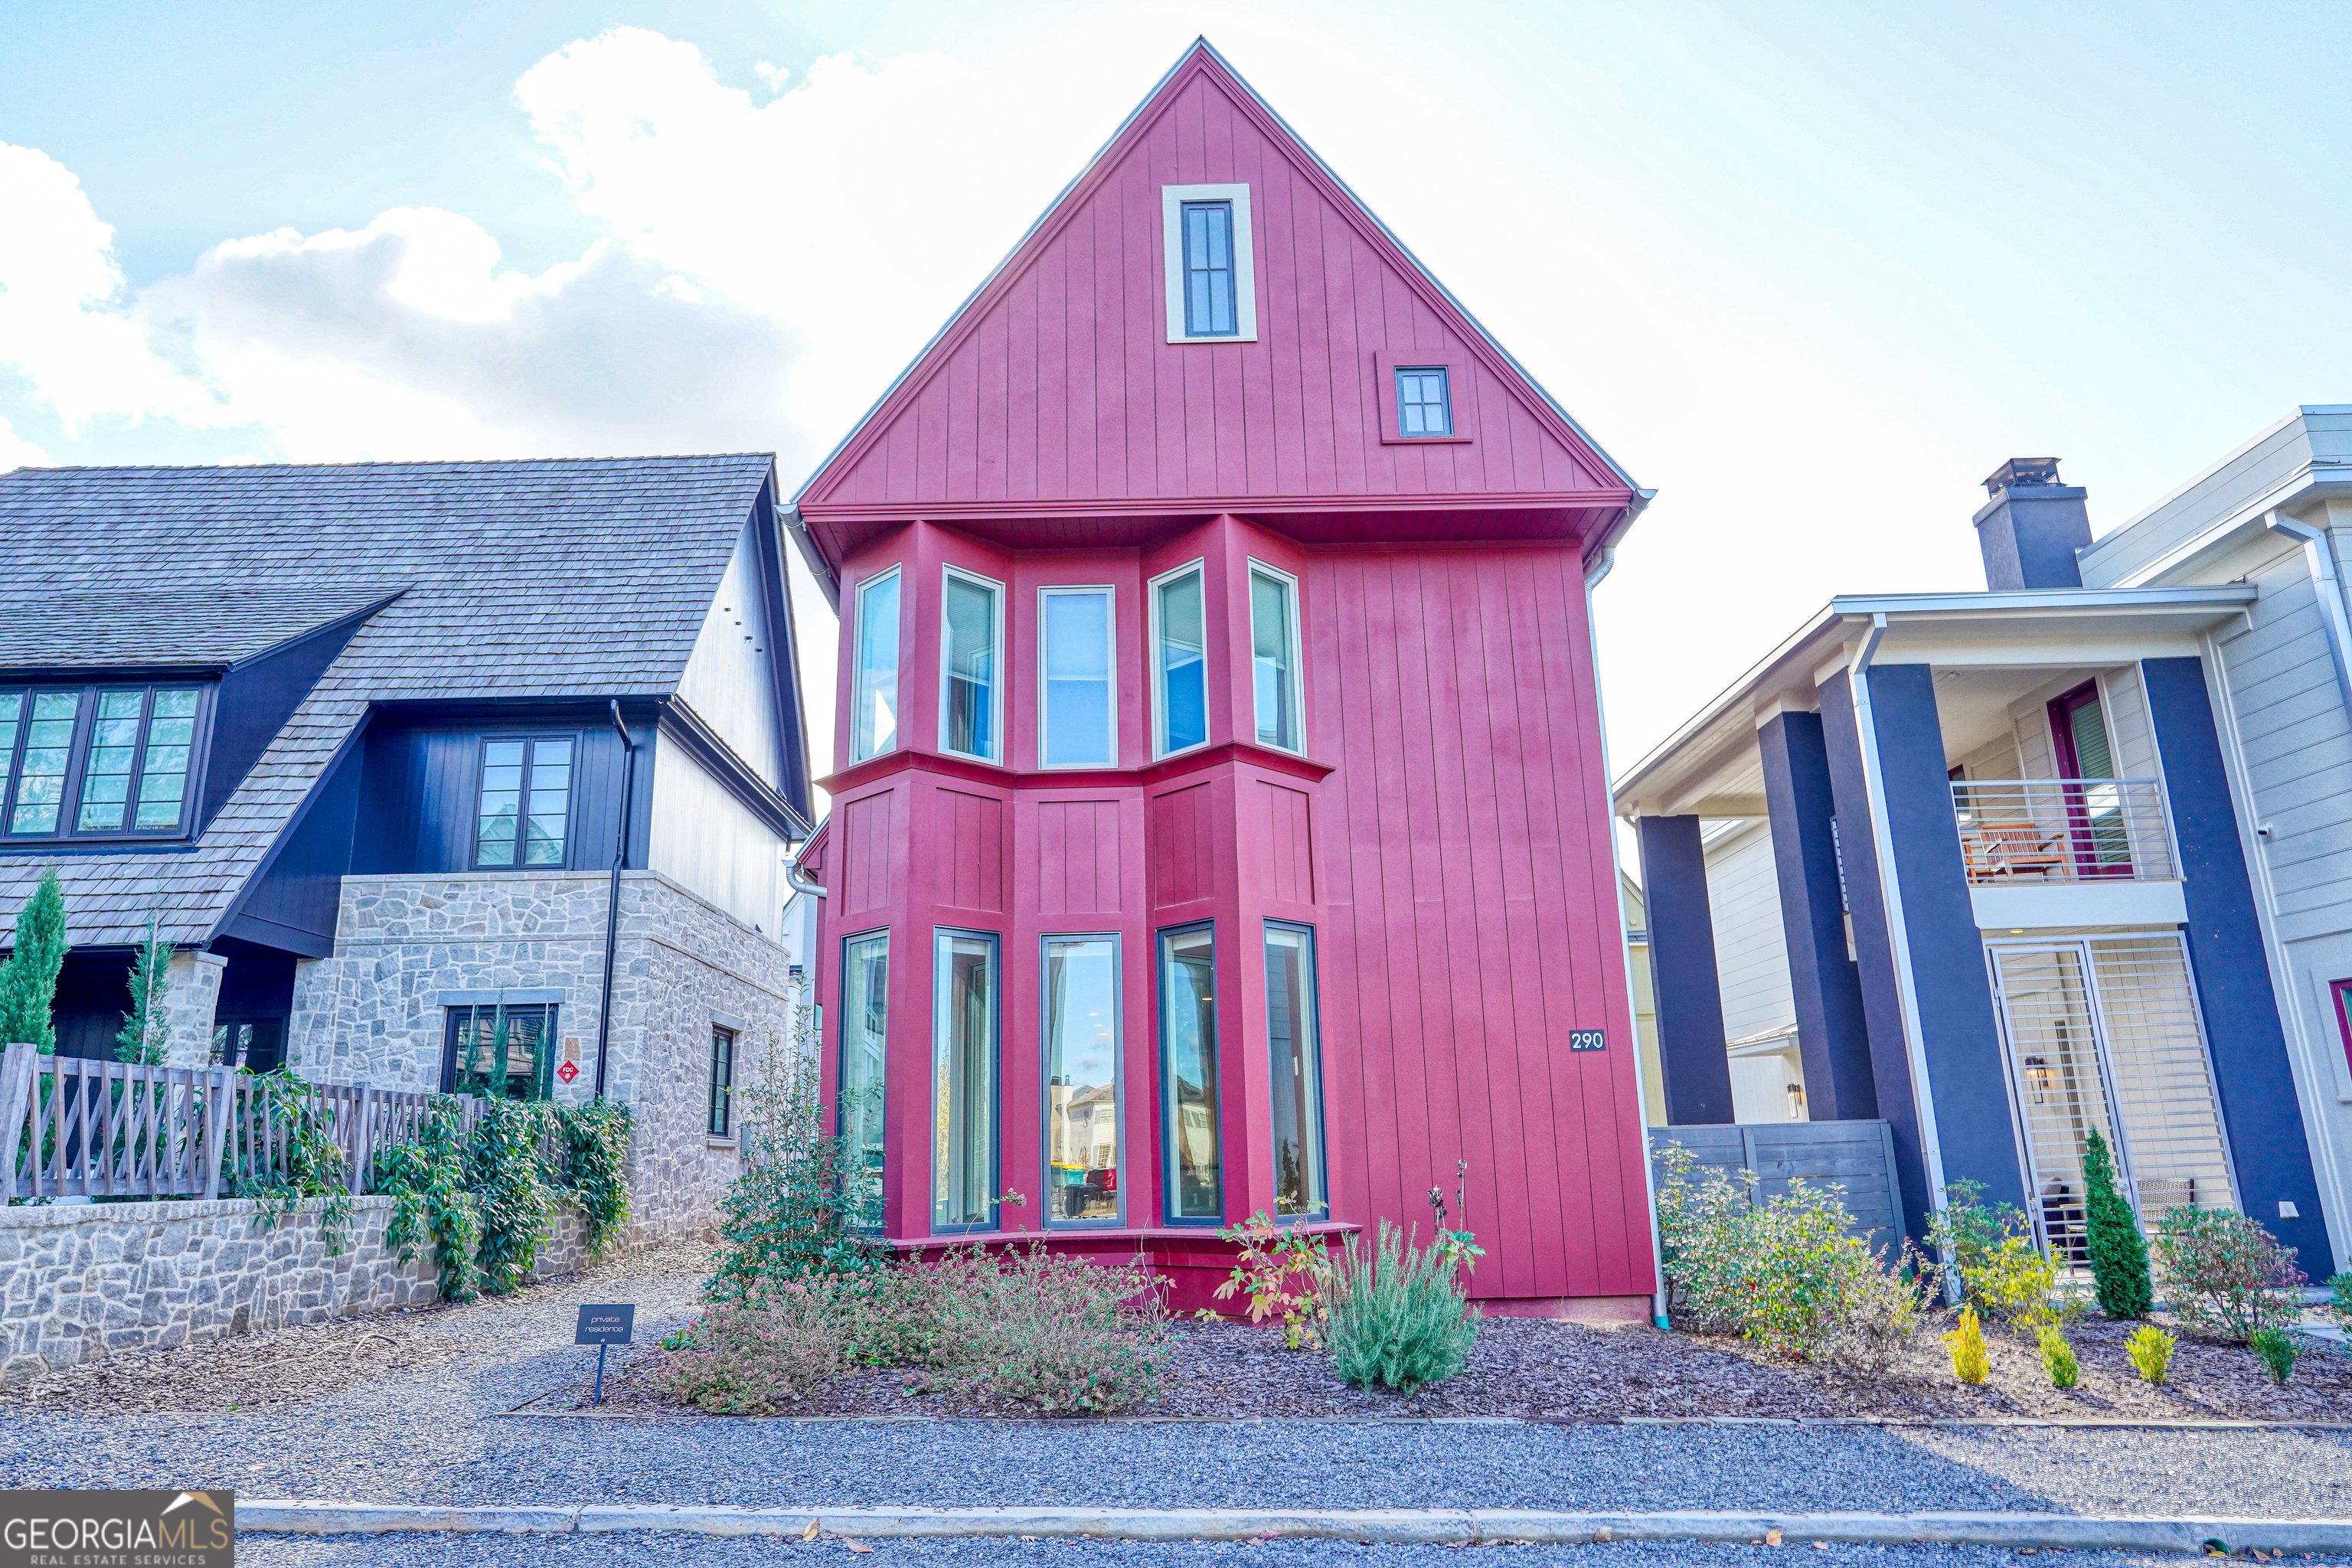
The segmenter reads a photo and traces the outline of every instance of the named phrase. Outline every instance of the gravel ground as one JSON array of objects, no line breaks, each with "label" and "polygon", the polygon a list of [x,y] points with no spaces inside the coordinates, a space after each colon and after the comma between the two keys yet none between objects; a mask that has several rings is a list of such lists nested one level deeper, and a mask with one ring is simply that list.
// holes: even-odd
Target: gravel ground
[{"label": "gravel ground", "polygon": [[[567,1342],[578,1302],[635,1299],[646,1339],[688,1312],[702,1264],[691,1254],[635,1258],[509,1300],[394,1321],[391,1351],[377,1360],[357,1342],[387,1321],[258,1337],[213,1363],[206,1346],[85,1368],[37,1399],[0,1407],[0,1487],[228,1486],[247,1496],[384,1500],[828,1504],[1095,1503],[1128,1506],[1525,1506],[1556,1508],[2000,1509],[2135,1512],[2192,1510],[2352,1517],[2352,1431],[2178,1432],[1844,1426],[1685,1426],[1396,1422],[1143,1423],[744,1421],[684,1415],[504,1417],[500,1414],[571,1380],[588,1357]],[[599,1563],[649,1550],[646,1538],[446,1542],[414,1536],[373,1542],[256,1542],[257,1562],[502,1560]],[[1259,1547],[884,1542],[877,1549],[913,1559],[985,1555],[989,1561],[1209,1563]],[[1745,1558],[1623,1545],[1492,1550],[1530,1563],[1738,1562]],[[733,1562],[819,1548],[694,1540],[672,1553],[685,1561]],[[1412,1549],[1280,1544],[1281,1554],[1418,1563]],[[1834,1562],[2009,1562],[2000,1554],[1905,1555],[1855,1549]]]},{"label": "gravel ground", "polygon": [[[238,1542],[239,1560],[257,1568],[289,1568],[293,1565],[397,1565],[401,1568],[496,1568],[508,1564],[564,1564],[568,1568],[617,1568],[657,1558],[673,1568],[736,1568],[761,1563],[1050,1564],[1054,1568],[1209,1568],[1243,1563],[1349,1564],[1359,1568],[1459,1568],[1461,1549],[1306,1542],[1181,1544],[973,1540],[927,1542],[876,1541],[868,1556],[831,1539],[812,1542],[648,1534],[610,1538],[245,1538]],[[1618,1542],[1569,1546],[1477,1548],[1470,1561],[1509,1568],[1558,1564],[1567,1568],[1740,1568],[1801,1563],[1834,1568],[2020,1568],[2028,1563],[2063,1563],[2068,1568],[2179,1568],[2186,1558],[2077,1552],[2021,1553],[1982,1548],[1842,1545],[1821,1551],[1667,1542]],[[2344,1558],[2295,1557],[2286,1561],[2343,1563]]]}]

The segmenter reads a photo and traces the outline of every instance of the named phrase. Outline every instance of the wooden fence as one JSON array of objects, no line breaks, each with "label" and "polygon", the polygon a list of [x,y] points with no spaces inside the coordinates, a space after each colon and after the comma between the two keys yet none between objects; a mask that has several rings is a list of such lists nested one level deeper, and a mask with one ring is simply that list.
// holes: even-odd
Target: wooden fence
[{"label": "wooden fence", "polygon": [[1718,1172],[1737,1182],[1742,1170],[1757,1177],[1751,1198],[1762,1202],[1788,1192],[1791,1180],[1803,1179],[1811,1186],[1840,1185],[1856,1231],[1885,1257],[1899,1253],[1905,1235],[1890,1127],[1886,1121],[1854,1120],[1741,1124],[1677,1125],[1648,1129],[1653,1162],[1663,1174],[1659,1157],[1668,1144],[1680,1144],[1690,1152],[1696,1179]]},{"label": "wooden fence", "polygon": [[[365,1191],[376,1150],[415,1139],[435,1095],[353,1085],[309,1085],[241,1073],[233,1068],[152,1067],[39,1053],[32,1045],[10,1044],[0,1060],[0,1148],[7,1163],[0,1194],[9,1197],[219,1197],[226,1192],[287,1184],[299,1154],[297,1130],[306,1123],[330,1138],[341,1153],[341,1180],[354,1195]],[[463,1130],[469,1133],[480,1106],[473,1097],[458,1097]]]}]

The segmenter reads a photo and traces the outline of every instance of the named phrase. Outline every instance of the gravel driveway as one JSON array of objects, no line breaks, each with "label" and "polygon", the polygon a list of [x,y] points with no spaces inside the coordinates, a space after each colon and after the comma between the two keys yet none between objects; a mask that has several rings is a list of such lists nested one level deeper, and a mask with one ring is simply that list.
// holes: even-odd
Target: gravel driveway
[{"label": "gravel driveway", "polygon": [[[726,1502],[749,1505],[1083,1503],[1129,1506],[1367,1506],[1838,1510],[2004,1509],[2098,1512],[2202,1511],[2352,1517],[2352,1432],[2175,1432],[2032,1429],[1315,1423],[799,1422],[502,1415],[576,1375],[585,1355],[567,1342],[579,1302],[635,1300],[641,1341],[687,1315],[702,1272],[698,1255],[643,1256],[504,1302],[285,1334],[389,1338],[388,1365],[298,1338],[244,1347],[259,1380],[271,1365],[307,1367],[307,1395],[281,1383],[250,1409],[125,1408],[106,1389],[183,1387],[171,1370],[208,1347],[77,1378],[70,1410],[0,1405],[0,1487],[231,1486],[247,1496],[382,1500]],[[662,1556],[683,1565],[848,1555],[841,1543],[627,1537],[439,1540],[407,1535],[381,1541],[258,1540],[240,1548],[253,1563],[618,1563]],[[1203,1564],[1246,1559],[1418,1564],[1449,1550],[1286,1542],[1277,1546],[882,1542],[876,1551],[907,1562]],[[1748,1549],[1621,1544],[1481,1550],[1502,1561],[1593,1565],[1746,1562]],[[1804,1553],[1804,1561],[1898,1564],[2011,1563],[2008,1552],[1850,1547]]]}]

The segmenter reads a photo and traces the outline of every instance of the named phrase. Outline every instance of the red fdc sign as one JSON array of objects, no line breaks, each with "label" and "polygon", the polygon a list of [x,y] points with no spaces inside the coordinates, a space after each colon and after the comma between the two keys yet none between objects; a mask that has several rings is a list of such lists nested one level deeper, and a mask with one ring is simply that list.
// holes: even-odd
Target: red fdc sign
[{"label": "red fdc sign", "polygon": [[580,1069],[575,1063],[565,1061],[556,1070],[556,1076],[567,1085],[579,1076]]}]

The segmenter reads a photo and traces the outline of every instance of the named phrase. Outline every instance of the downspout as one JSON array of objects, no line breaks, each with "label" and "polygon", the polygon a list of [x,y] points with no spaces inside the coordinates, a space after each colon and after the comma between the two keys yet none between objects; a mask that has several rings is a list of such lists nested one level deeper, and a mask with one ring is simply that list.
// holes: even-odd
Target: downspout
[{"label": "downspout", "polygon": [[1902,897],[1892,846],[1891,827],[1866,676],[1887,629],[1887,616],[1879,612],[1849,666],[1852,694],[1865,773],[1882,896],[1895,972],[1927,1176],[1931,1215],[1946,1209],[1945,1179],[1931,1084],[1926,1058]]},{"label": "downspout", "polygon": [[785,878],[788,886],[795,891],[823,900],[830,896],[827,889],[805,879],[799,872],[796,862],[788,858],[784,863]]},{"label": "downspout", "polygon": [[594,1100],[605,1099],[610,1034],[610,1018],[615,974],[618,912],[623,872],[630,833],[634,787],[635,744],[624,721],[616,700],[610,700],[611,722],[625,749],[625,772],[615,849],[610,874],[607,928],[604,950],[593,1093]]},{"label": "downspout", "polygon": [[2294,520],[2274,509],[2264,515],[2265,527],[2303,543],[2306,567],[2321,607],[2339,692],[2352,716],[2352,619],[2348,619],[2345,597],[2327,530]]}]

